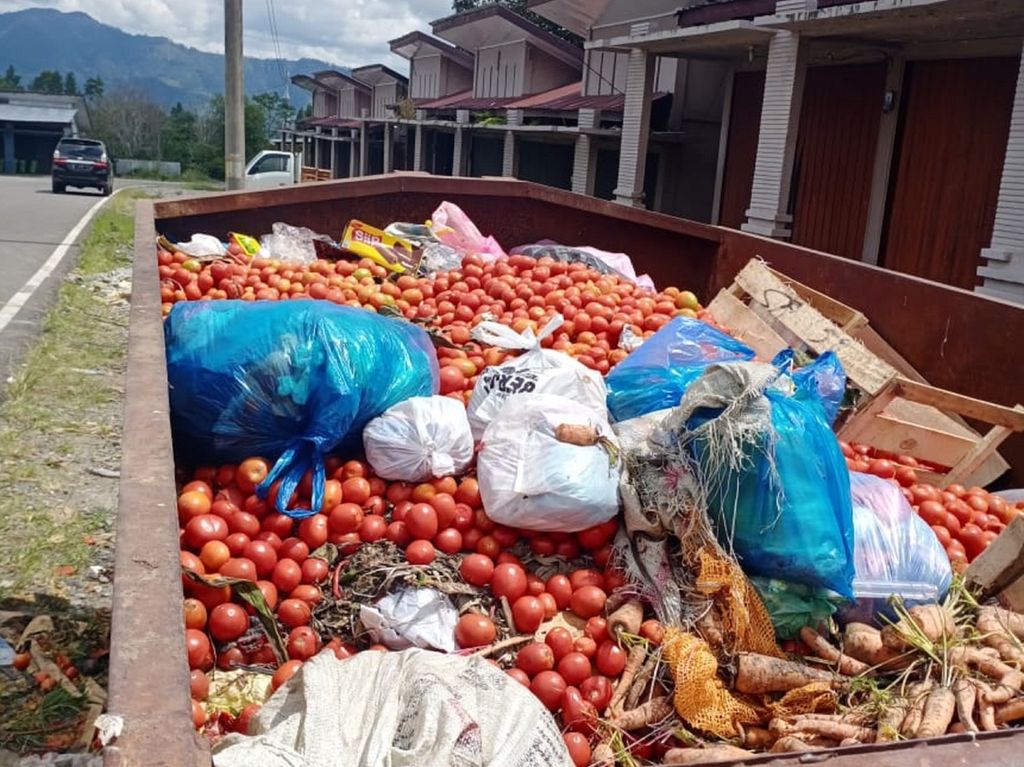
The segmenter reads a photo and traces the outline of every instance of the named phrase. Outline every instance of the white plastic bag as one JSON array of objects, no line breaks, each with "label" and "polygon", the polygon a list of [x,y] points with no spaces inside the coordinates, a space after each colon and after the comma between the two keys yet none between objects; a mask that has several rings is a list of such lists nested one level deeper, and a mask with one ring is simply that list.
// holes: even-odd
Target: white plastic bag
[{"label": "white plastic bag", "polygon": [[432,478],[462,473],[472,461],[474,445],[465,407],[450,397],[432,396],[428,397],[413,397],[393,406],[367,424],[363,432],[363,442],[368,462],[382,479],[421,482]]},{"label": "white plastic bag", "polygon": [[602,376],[560,351],[541,348],[541,342],[561,326],[565,319],[557,314],[535,335],[529,327],[521,334],[498,322],[482,322],[472,331],[473,338],[482,343],[507,349],[522,349],[525,353],[498,366],[487,367],[478,376],[467,410],[473,438],[479,441],[488,425],[511,395],[526,393],[546,393],[562,395],[600,413],[605,419],[607,391]]},{"label": "white plastic bag", "polygon": [[454,631],[459,615],[447,596],[431,588],[407,588],[387,595],[373,605],[360,604],[360,620],[375,641],[383,643],[392,649],[405,649],[413,646],[428,649],[436,649],[445,652],[455,652]]},{"label": "white plastic bag", "polygon": [[[481,496],[489,517],[498,523],[517,528],[554,532],[576,532],[607,521],[616,515],[618,508],[618,486],[621,467],[618,444],[603,412],[556,394],[532,393],[510,397],[485,431],[477,465]],[[602,443],[586,447],[560,441],[554,434],[560,425],[593,427],[602,438]]]}]

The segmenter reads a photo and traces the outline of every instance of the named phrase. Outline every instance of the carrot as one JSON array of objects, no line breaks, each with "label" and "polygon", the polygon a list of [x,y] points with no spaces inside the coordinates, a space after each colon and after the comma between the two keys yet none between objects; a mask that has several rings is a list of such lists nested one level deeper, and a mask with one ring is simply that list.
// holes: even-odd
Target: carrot
[{"label": "carrot", "polygon": [[1009,623],[1012,618],[1016,622],[1024,623],[1024,617],[996,607],[988,606],[979,609],[976,625],[978,630],[983,636],[983,641],[990,647],[994,648],[1003,660],[1010,661],[1024,661],[1024,652],[1020,649],[1019,642],[1012,641],[1010,637],[1014,635],[1009,628]]},{"label": "carrot", "polygon": [[836,667],[839,673],[849,676],[858,676],[868,671],[869,666],[853,657],[844,654],[823,637],[815,630],[808,625],[800,629],[800,639],[809,646],[816,656]]},{"label": "carrot", "polygon": [[1024,639],[1024,614],[1019,613],[1001,608],[997,606],[986,606],[979,609],[979,618],[982,612],[988,613],[995,618],[1004,631],[1009,631],[1020,639]]},{"label": "carrot", "polygon": [[629,731],[637,729],[660,722],[670,716],[675,711],[671,700],[668,696],[654,697],[638,707],[623,712],[612,719],[611,724],[618,729]]},{"label": "carrot", "polygon": [[754,756],[754,752],[727,744],[714,744],[699,748],[674,748],[667,751],[662,758],[662,765],[695,765],[719,763]]},{"label": "carrot", "polygon": [[998,659],[976,648],[962,647],[955,647],[949,653],[949,661],[955,665],[972,666],[986,676],[998,681],[999,685],[996,689],[986,692],[984,696],[987,701],[994,704],[1006,703],[1024,688],[1024,674]]},{"label": "carrot", "polygon": [[986,683],[980,680],[973,680],[978,691],[977,698],[978,718],[980,731],[987,732],[995,731],[999,728],[996,721],[994,704],[988,701],[988,696],[992,691],[990,686]]},{"label": "carrot", "polygon": [[847,738],[839,742],[838,747],[845,747],[859,745],[862,743],[855,738]]},{"label": "carrot", "polygon": [[956,701],[956,709],[959,722],[963,727],[965,731],[978,732],[978,727],[974,720],[973,715],[977,697],[977,688],[971,680],[961,676],[953,683],[953,691]]},{"label": "carrot", "polygon": [[754,653],[739,653],[737,657],[737,670],[734,683],[735,689],[746,694],[762,694],[774,692],[786,692],[814,682],[824,682],[836,687],[841,687],[842,683],[838,677],[832,673],[812,668],[803,664]]},{"label": "carrot", "polygon": [[764,728],[755,726],[745,726],[740,723],[736,723],[736,728],[739,733],[741,741],[743,746],[750,749],[764,750],[769,748],[775,740],[775,736],[768,730]]},{"label": "carrot", "polygon": [[620,711],[623,703],[629,692],[645,659],[647,651],[645,644],[641,642],[636,644],[629,652],[626,663],[621,676],[614,690],[612,698],[609,704],[609,709],[614,712]]},{"label": "carrot", "polygon": [[907,712],[907,698],[899,697],[889,703],[878,718],[876,725],[876,742],[880,743],[887,742],[894,742],[899,738],[901,725]]},{"label": "carrot", "polygon": [[870,625],[852,622],[845,627],[843,645],[843,651],[850,656],[873,667],[883,670],[895,669],[906,665],[910,661],[898,652],[883,645],[881,632]]},{"label": "carrot", "polygon": [[554,431],[555,439],[561,442],[574,445],[586,447],[597,445],[600,438],[598,431],[592,427],[583,425],[561,424],[556,427]]},{"label": "carrot", "polygon": [[926,700],[934,684],[933,680],[927,679],[910,686],[908,692],[906,713],[900,727],[900,734],[905,737],[914,737],[921,723]]},{"label": "carrot", "polygon": [[908,635],[919,632],[931,642],[939,642],[944,636],[951,637],[957,632],[953,617],[947,609],[937,604],[911,607],[907,612],[909,620],[915,625],[908,625],[908,621],[905,617],[895,624],[884,627],[881,631],[883,644],[891,649],[900,651],[908,649],[909,645],[903,638]]},{"label": "carrot", "polygon": [[643,606],[638,600],[629,600],[623,604],[610,614],[607,620],[608,624],[608,631],[612,638],[618,640],[621,632],[635,635],[639,634],[640,628],[643,621]]},{"label": "carrot", "polygon": [[875,731],[870,728],[835,720],[797,718],[793,724],[773,720],[770,724],[770,730],[776,733],[781,737],[791,736],[803,739],[810,737],[818,737],[836,741],[853,739],[861,743],[869,743],[875,741]]},{"label": "carrot", "polygon": [[607,741],[603,741],[594,747],[591,757],[591,767],[615,767],[616,758],[614,750]]},{"label": "carrot", "polygon": [[951,722],[956,711],[956,698],[953,691],[949,687],[942,685],[937,685],[930,692],[925,702],[920,723],[915,734],[915,738],[930,738],[945,734]]},{"label": "carrot", "polygon": [[1024,719],[1024,698],[1017,698],[995,708],[995,720],[997,724],[1012,722]]},{"label": "carrot", "polygon": [[801,752],[821,750],[823,747],[810,744],[793,736],[784,736],[775,741],[770,751],[774,753],[780,753]]}]

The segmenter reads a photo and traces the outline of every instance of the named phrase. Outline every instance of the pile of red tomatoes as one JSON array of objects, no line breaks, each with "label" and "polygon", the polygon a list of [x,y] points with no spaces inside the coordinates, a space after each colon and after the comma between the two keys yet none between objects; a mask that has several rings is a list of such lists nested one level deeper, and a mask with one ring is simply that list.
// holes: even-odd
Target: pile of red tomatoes
[{"label": "pile of red tomatoes", "polygon": [[[355,637],[321,636],[310,626],[312,610],[332,588],[328,562],[311,554],[328,542],[345,555],[363,544],[387,539],[402,549],[411,564],[430,564],[439,552],[462,556],[459,570],[464,581],[508,600],[516,633],[531,634],[561,611],[574,613],[586,628],[575,637],[567,628],[552,629],[543,641],[523,645],[508,673],[526,686],[553,712],[559,712],[568,733],[582,736],[571,738],[575,753],[582,753],[598,711],[606,708],[615,681],[625,666],[626,652],[609,634],[604,605],[609,594],[624,583],[624,574],[610,566],[612,540],[619,526],[616,520],[573,534],[539,533],[496,525],[484,512],[476,479],[447,477],[416,485],[381,480],[363,461],[328,458],[324,503],[318,513],[298,521],[274,511],[276,487],[262,500],[254,491],[270,470],[267,460],[251,458],[238,465],[199,468],[182,488],[178,500],[182,568],[203,575],[221,575],[255,582],[278,622],[290,657],[273,674],[272,689],[286,682],[304,662],[327,646],[341,659],[360,651],[387,649]],[[197,727],[244,730],[254,710],[246,709],[237,720],[224,714],[209,723],[202,704],[210,687],[206,673],[213,668],[230,669],[241,664],[277,664],[274,654],[257,625],[255,611],[227,587],[215,588],[183,576],[188,657],[192,678],[193,710]],[[460,648],[479,648],[497,640],[496,616],[467,612],[458,619],[455,636]],[[535,554],[582,562],[579,568],[541,580],[508,550],[523,540]],[[313,482],[307,475],[292,498],[293,506],[309,508]],[[642,633],[652,641],[660,641],[660,626],[649,620]]]},{"label": "pile of red tomatoes", "polygon": [[912,457],[884,454],[869,446],[839,442],[850,469],[872,474],[896,482],[909,502],[918,514],[931,528],[942,544],[955,568],[960,570],[977,557],[1017,515],[1024,513],[1024,503],[1012,504],[980,487],[966,488],[962,485],[952,484],[943,489],[928,483],[918,481],[916,470],[924,468],[933,470],[937,467],[927,466]]}]

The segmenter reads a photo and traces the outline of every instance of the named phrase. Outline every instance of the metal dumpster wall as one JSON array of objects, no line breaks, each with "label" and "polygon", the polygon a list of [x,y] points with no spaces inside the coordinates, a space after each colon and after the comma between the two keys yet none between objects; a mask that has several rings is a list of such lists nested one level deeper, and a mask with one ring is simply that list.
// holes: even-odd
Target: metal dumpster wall
[{"label": "metal dumpster wall", "polygon": [[[425,218],[445,197],[463,204],[484,230],[507,242],[547,236],[567,242],[586,243],[631,253],[639,269],[649,271],[659,282],[692,286],[706,296],[726,282],[749,257],[760,253],[785,272],[856,306],[860,290],[876,290],[897,303],[879,314],[896,335],[882,331],[892,340],[902,340],[904,334],[896,318],[930,317],[933,308],[922,304],[940,298],[965,315],[978,335],[992,321],[991,333],[1002,333],[1002,322],[1019,335],[1023,311],[929,283],[894,281],[908,291],[904,302],[887,286],[887,275],[864,277],[872,270],[798,248],[518,182],[394,176],[252,194],[225,195],[161,203],[140,202],[136,219],[135,259],[119,510],[108,711],[125,718],[125,732],[105,754],[106,767],[209,765],[209,751],[192,734],[183,630],[174,473],[168,412],[159,289],[154,248],[157,231],[188,236],[194,231],[263,233],[275,219],[301,223],[336,234],[352,215],[374,222]],[[813,756],[813,760],[840,767],[854,767],[869,759],[879,767],[922,767],[939,764],[1019,765],[1024,732],[1003,732],[979,737],[953,736],[926,743],[901,743],[878,749],[863,747]],[[807,757],[778,758],[768,755],[751,762],[791,767],[807,762]],[[958,352],[972,360],[988,342],[981,336]],[[843,276],[834,290],[829,282],[833,270]]]}]

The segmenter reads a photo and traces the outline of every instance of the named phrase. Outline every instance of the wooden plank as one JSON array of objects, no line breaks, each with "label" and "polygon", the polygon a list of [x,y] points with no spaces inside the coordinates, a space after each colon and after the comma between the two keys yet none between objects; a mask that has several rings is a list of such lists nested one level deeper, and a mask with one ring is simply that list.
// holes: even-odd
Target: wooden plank
[{"label": "wooden plank", "polygon": [[732,335],[752,348],[760,358],[770,360],[781,350],[787,347],[785,341],[767,324],[753,313],[742,301],[726,290],[721,290],[707,308],[716,321],[729,329]]},{"label": "wooden plank", "polygon": [[923,383],[927,383],[926,379],[897,351],[869,325],[865,325],[846,330],[857,340],[864,344],[866,348],[884,361],[891,365],[905,378]]},{"label": "wooden plank", "polygon": [[1013,431],[1024,431],[1024,409],[1019,405],[1013,408],[988,402],[916,382],[901,378],[896,383],[899,396],[912,401],[932,406],[945,411],[953,411],[965,417],[975,419],[993,425],[1003,426]]},{"label": "wooden plank", "polygon": [[868,325],[868,319],[863,313],[826,295],[792,279],[781,273],[769,268],[769,272],[787,285],[804,300],[826,317],[848,333]]},{"label": "wooden plank", "polygon": [[896,395],[895,385],[891,383],[851,416],[844,425],[839,434],[840,438],[849,442],[861,442],[861,435],[870,427],[872,420],[883,412]]},{"label": "wooden plank", "polygon": [[881,450],[898,454],[907,454],[923,460],[943,466],[955,466],[976,447],[980,440],[951,434],[916,423],[901,420],[883,412],[874,417],[859,434],[857,440]]},{"label": "wooden plank", "polygon": [[980,599],[997,593],[1008,587],[1024,574],[1024,517],[1019,516],[1014,518],[1001,534],[969,565],[964,576],[967,584],[978,590]]},{"label": "wooden plank", "polygon": [[824,316],[768,270],[762,262],[751,260],[736,276],[735,282],[743,288],[755,303],[765,308],[772,317],[800,338],[818,355],[832,349],[840,359],[849,379],[860,388],[873,395],[881,391],[889,381],[897,375],[895,368],[881,360]]},{"label": "wooden plank", "polygon": [[955,464],[945,479],[947,485],[956,484],[973,484],[973,476],[975,471],[982,466],[986,460],[1012,432],[1009,428],[1002,426],[994,426],[983,438],[978,441],[972,449],[959,463]]}]

